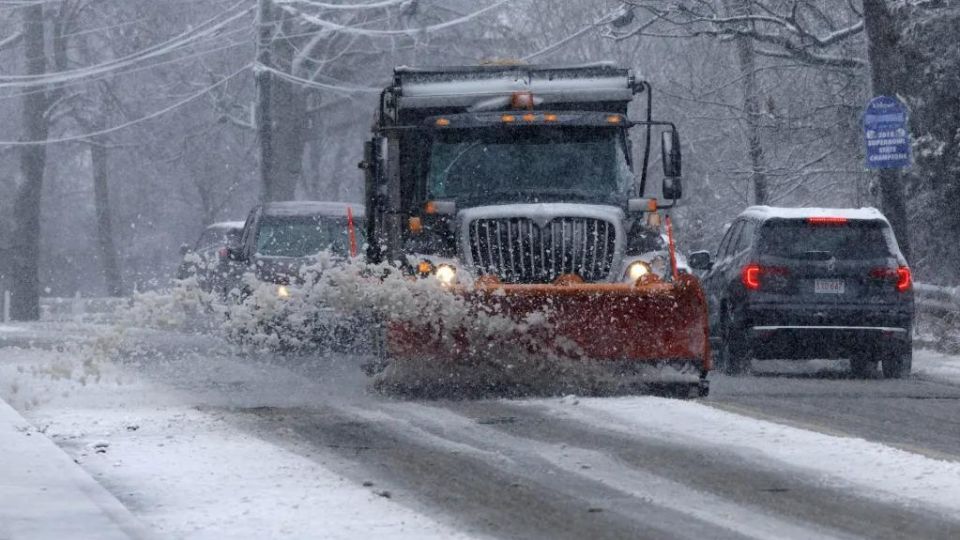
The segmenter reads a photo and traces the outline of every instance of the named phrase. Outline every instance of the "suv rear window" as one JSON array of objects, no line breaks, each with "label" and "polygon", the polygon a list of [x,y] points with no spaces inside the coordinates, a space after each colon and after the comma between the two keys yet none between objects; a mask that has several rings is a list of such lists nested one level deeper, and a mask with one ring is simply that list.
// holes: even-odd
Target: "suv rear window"
[{"label": "suv rear window", "polygon": [[818,258],[831,258],[853,260],[861,259],[884,258],[892,256],[885,233],[886,224],[875,221],[852,221],[842,224],[812,224],[804,220],[771,220],[762,225],[758,248],[759,254],[785,258],[803,259]]}]

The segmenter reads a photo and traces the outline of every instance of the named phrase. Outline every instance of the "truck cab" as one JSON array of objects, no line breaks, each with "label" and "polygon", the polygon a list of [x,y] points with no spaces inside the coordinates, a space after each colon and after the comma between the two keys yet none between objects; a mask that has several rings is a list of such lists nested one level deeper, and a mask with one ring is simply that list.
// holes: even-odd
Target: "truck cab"
[{"label": "truck cab", "polygon": [[[626,114],[635,95],[651,92],[648,84],[636,80],[628,70],[605,64],[572,67],[490,66],[427,69],[396,68],[394,84],[383,92],[372,138],[366,148],[368,233],[370,261],[394,261],[413,271],[432,274],[442,265],[450,269],[438,275],[464,283],[484,276],[505,283],[551,283],[563,275],[575,275],[588,283],[620,282],[631,277],[630,266],[643,255],[660,251],[659,270],[665,272],[665,247],[648,214],[657,210],[655,200],[645,197],[650,138],[653,128],[663,128],[664,182],[661,199],[674,201],[681,196],[679,141],[673,124],[648,121],[632,122]],[[642,139],[639,163],[635,159],[633,134]]]}]

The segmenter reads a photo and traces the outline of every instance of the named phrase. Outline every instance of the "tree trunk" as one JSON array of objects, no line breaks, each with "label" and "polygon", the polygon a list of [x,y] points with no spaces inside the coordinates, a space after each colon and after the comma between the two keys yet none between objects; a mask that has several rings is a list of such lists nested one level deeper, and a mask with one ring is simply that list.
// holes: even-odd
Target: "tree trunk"
[{"label": "tree trunk", "polygon": [[122,296],[123,292],[122,278],[118,263],[118,259],[113,237],[109,197],[108,176],[108,154],[105,146],[98,141],[89,146],[93,173],[97,232],[97,241],[107,294],[113,297]]},{"label": "tree trunk", "polygon": [[[760,97],[756,72],[756,54],[753,41],[748,37],[738,36],[735,40],[743,94],[743,108],[745,116],[748,155],[750,160],[751,174],[751,183],[754,194],[754,204],[762,205],[768,203],[768,190],[760,121],[761,117]],[[728,16],[742,16],[750,14],[749,6],[745,0],[723,0]]]},{"label": "tree trunk", "polygon": [[[14,210],[15,224],[12,246],[12,271],[13,285],[11,305],[11,316],[17,320],[39,320],[39,258],[41,199],[46,157],[46,148],[43,142],[22,147],[20,153],[20,164],[23,180],[17,191]],[[46,70],[44,18],[43,3],[23,7],[23,35],[25,68],[28,75],[42,75]],[[33,88],[31,92],[25,94],[23,98],[22,123],[24,141],[45,141],[48,133],[46,114],[48,103],[46,93],[43,89]]]},{"label": "tree trunk", "polygon": [[[904,88],[905,78],[905,67],[893,18],[884,0],[863,0],[864,21],[868,44],[868,56],[871,68],[873,95],[897,96]],[[882,169],[878,173],[881,209],[889,221],[896,235],[901,251],[908,261],[912,260],[908,223],[902,175],[898,169]]]},{"label": "tree trunk", "polygon": [[271,196],[270,200],[293,200],[296,195],[296,189],[303,175],[303,162],[306,143],[305,139],[306,127],[305,123],[306,105],[303,93],[299,85],[283,80],[274,80],[272,86],[272,95],[273,103],[271,107],[273,113],[274,125],[272,136],[275,160],[273,167]]}]

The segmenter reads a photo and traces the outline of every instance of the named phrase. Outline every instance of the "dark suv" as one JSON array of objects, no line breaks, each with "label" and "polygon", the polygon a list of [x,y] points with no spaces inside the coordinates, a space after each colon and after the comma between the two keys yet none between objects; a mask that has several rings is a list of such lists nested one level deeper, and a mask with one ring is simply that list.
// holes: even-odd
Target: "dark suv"
[{"label": "dark suv", "polygon": [[752,207],[740,214],[727,231],[713,260],[705,250],[691,254],[688,265],[701,272],[710,307],[711,336],[714,343],[718,368],[733,375],[748,370],[751,359],[790,359],[847,358],[856,376],[869,376],[880,362],[884,377],[897,378],[910,374],[912,359],[912,327],[914,310],[911,274],[887,220],[875,209],[827,209]]}]

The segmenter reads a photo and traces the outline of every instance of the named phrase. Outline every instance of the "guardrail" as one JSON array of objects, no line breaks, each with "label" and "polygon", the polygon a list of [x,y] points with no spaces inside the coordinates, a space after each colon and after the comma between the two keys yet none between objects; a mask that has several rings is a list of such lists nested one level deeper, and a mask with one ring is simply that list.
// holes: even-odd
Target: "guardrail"
[{"label": "guardrail", "polygon": [[917,344],[954,354],[960,353],[960,287],[944,287],[918,283],[914,285],[915,295],[917,337],[915,340]]},{"label": "guardrail", "polygon": [[78,295],[74,297],[44,297],[40,298],[41,320],[46,321],[64,321],[102,323],[116,322],[119,308],[130,305],[131,297],[83,297]]}]

